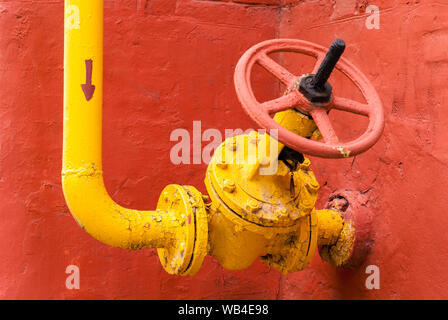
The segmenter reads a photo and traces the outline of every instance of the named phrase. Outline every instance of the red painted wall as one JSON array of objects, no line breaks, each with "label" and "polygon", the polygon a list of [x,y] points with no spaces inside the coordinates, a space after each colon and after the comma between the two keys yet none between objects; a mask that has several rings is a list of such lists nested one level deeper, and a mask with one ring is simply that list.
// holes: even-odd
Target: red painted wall
[{"label": "red painted wall", "polygon": [[[370,79],[381,97],[385,111],[386,126],[383,137],[370,151],[353,159],[341,160],[314,160],[313,165],[320,183],[325,186],[319,195],[321,203],[326,201],[328,193],[341,188],[357,190],[368,195],[368,206],[376,213],[373,226],[375,242],[372,253],[362,268],[354,271],[343,272],[322,263],[317,258],[308,270],[281,278],[280,297],[289,299],[312,298],[354,298],[411,299],[448,298],[448,251],[446,247],[448,218],[444,211],[448,204],[448,198],[445,185],[448,181],[448,113],[446,107],[448,100],[448,91],[446,85],[448,70],[448,1],[420,1],[384,0],[368,1],[380,8],[380,30],[368,30],[365,26],[365,1],[335,1],[334,6],[322,5],[328,1],[305,1],[292,8],[282,11],[280,30],[280,37],[300,38],[328,46],[336,36],[345,39],[348,45],[344,55],[360,68]],[[381,272],[381,290],[368,290],[364,287],[365,267],[371,264],[377,265]],[[352,123],[340,121],[338,128],[348,134],[352,129]],[[344,81],[341,90],[349,96],[354,94]]]},{"label": "red painted wall", "polygon": [[[206,165],[173,165],[168,154],[175,142],[169,142],[170,132],[178,127],[192,131],[193,120],[201,120],[203,128],[234,129],[255,127],[239,106],[233,87],[233,69],[243,52],[257,42],[278,37],[300,38],[328,46],[337,36],[349,43],[345,55],[369,77],[381,96],[386,113],[386,130],[380,142],[368,152],[353,159],[341,160],[313,159],[313,167],[322,186],[319,203],[324,204],[329,193],[339,189],[357,190],[369,198],[368,207],[375,211],[374,231],[375,245],[366,263],[355,271],[341,271],[322,263],[318,255],[306,271],[284,276],[258,262],[245,271],[224,271],[214,258],[207,257],[201,272],[190,278],[171,276],[163,271],[154,250],[128,251],[108,247],[91,238],[76,225],[64,202],[60,181],[62,143],[63,1],[26,2],[13,0],[0,3],[0,298],[61,299],[77,298],[114,299],[302,299],[325,298],[448,298],[447,250],[446,248],[448,217],[443,210],[448,204],[444,186],[448,180],[448,113],[444,110],[448,97],[445,85],[448,72],[448,7],[446,1],[375,1],[381,11],[380,30],[370,30],[365,27],[365,1],[297,1],[255,0],[238,1],[150,0],[105,0],[105,49],[104,166],[106,185],[113,198],[122,205],[140,209],[153,209],[163,187],[169,183],[192,184],[202,191]],[[278,87],[262,72],[254,78],[255,89],[260,98],[272,97],[279,93]],[[381,290],[366,290],[365,266],[375,264],[381,269]],[[363,122],[353,124],[341,115],[335,115],[336,127],[344,137],[361,132]],[[79,266],[81,273],[81,290],[67,290],[65,268],[73,264]],[[307,60],[286,55],[279,57],[293,70],[306,69]],[[334,75],[336,89],[350,97],[357,93],[340,76]]]}]

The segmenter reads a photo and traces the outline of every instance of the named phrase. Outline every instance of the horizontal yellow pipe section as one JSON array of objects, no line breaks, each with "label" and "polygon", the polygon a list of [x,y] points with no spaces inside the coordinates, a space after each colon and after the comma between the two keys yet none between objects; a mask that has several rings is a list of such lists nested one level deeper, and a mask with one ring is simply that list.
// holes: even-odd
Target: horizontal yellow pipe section
[{"label": "horizontal yellow pipe section", "polygon": [[344,226],[344,222],[340,214],[336,211],[328,209],[324,209],[320,210],[317,210],[318,224],[318,246],[330,246],[335,245],[339,237]]},{"label": "horizontal yellow pipe section", "polygon": [[[132,210],[121,207],[112,200],[105,189],[102,174],[102,111],[103,77],[103,0],[65,0],[65,45],[64,68],[64,124],[62,181],[65,199],[72,214],[80,226],[89,234],[101,242],[112,246],[129,249],[136,249],[148,247],[161,248],[168,244],[172,237],[175,226],[166,212]],[[93,96],[89,101],[80,85],[89,83],[89,71],[86,64],[86,60],[91,60],[92,71],[91,84],[95,86]]]}]

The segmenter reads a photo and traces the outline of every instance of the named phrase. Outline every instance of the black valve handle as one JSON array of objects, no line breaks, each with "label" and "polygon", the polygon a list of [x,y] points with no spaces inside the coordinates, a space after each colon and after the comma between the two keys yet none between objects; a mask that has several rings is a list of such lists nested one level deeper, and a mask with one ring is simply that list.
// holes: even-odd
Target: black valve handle
[{"label": "black valve handle", "polygon": [[316,103],[327,102],[330,100],[332,93],[332,86],[327,82],[336,65],[344,51],[346,46],[344,40],[340,39],[336,39],[330,47],[316,73],[317,74],[306,75],[301,81],[298,87],[299,91],[311,102]]},{"label": "black valve handle", "polygon": [[325,84],[329,78],[337,63],[344,51],[346,46],[345,41],[341,39],[336,39],[332,44],[329,49],[319,68],[314,77],[312,85],[313,85],[315,89],[323,89]]}]

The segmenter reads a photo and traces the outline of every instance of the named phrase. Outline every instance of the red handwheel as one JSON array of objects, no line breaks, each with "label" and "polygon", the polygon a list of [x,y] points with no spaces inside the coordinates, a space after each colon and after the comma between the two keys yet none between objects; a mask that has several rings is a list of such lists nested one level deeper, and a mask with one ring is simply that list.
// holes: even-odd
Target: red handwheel
[{"label": "red handwheel", "polygon": [[[246,51],[237,64],[234,76],[234,82],[238,98],[246,112],[259,126],[268,130],[278,130],[278,141],[299,152],[309,155],[325,158],[344,158],[354,156],[366,151],[378,141],[384,129],[384,115],[381,101],[375,89],[363,73],[347,60],[340,57],[345,48],[345,43],[339,39],[334,42],[327,53],[327,48],[309,42],[291,39],[278,39],[261,42]],[[337,136],[327,114],[332,108],[368,117],[369,121],[367,129],[361,136],[354,140],[342,143]],[[301,112],[311,116],[323,137],[322,141],[312,140],[298,135],[284,128],[271,118],[274,114],[294,107]],[[287,86],[286,95],[263,103],[258,102],[253,93],[250,80],[253,66],[257,63]],[[317,62],[311,73],[300,76],[294,75],[272,59],[268,55],[277,52],[293,52],[315,57]],[[334,67],[346,75],[361,92],[365,98],[366,104],[334,95],[331,86],[327,81]]]}]

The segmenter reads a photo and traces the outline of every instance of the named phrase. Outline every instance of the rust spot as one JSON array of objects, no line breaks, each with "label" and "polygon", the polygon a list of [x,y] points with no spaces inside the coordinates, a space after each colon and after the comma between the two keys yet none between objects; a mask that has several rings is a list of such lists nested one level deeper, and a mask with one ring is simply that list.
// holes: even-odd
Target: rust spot
[{"label": "rust spot", "polygon": [[188,224],[191,224],[191,215],[188,215],[187,219],[188,217]]}]

